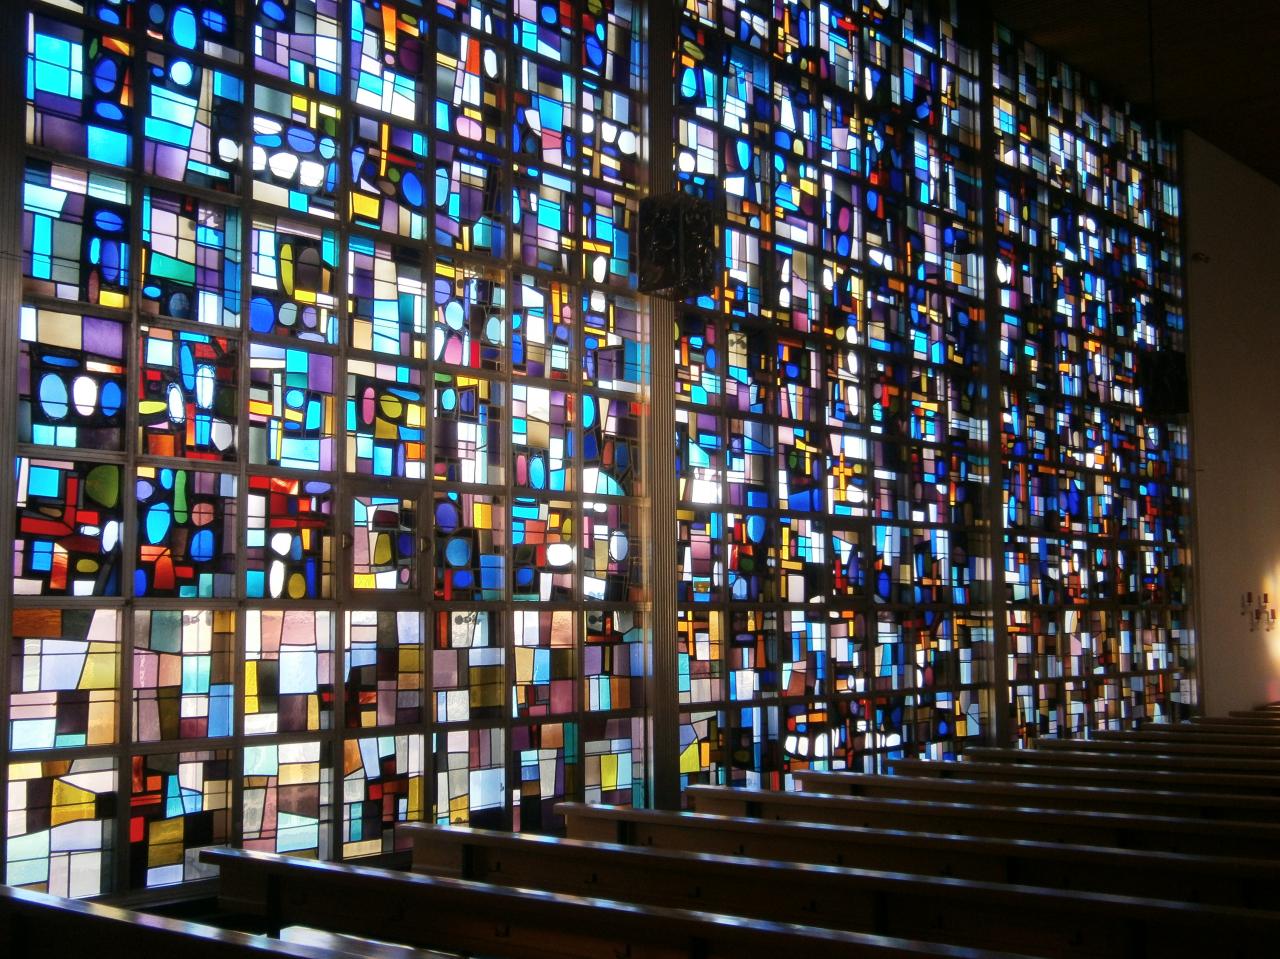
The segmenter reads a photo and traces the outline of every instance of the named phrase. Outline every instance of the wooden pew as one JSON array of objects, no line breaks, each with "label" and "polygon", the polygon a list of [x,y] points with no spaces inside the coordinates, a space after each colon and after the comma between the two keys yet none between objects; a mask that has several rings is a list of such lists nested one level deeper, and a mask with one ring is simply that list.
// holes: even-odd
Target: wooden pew
[{"label": "wooden pew", "polygon": [[611,959],[623,956],[633,959],[776,959],[787,954],[833,959],[852,956],[880,959],[932,956],[973,957],[1004,955],[954,946],[760,920],[746,925],[737,917],[677,909],[651,907],[381,869],[315,861],[233,849],[202,850],[202,861],[219,866],[219,903],[224,908],[265,917],[271,926],[300,925],[416,946],[512,959]]},{"label": "wooden pew", "polygon": [[696,908],[757,919],[792,921],[802,916],[806,924],[893,936],[913,935],[929,940],[981,948],[1026,951],[1043,956],[1130,956],[1149,950],[1170,952],[1196,944],[1205,949],[1265,947],[1261,935],[1280,936],[1280,913],[1270,913],[1237,944],[1221,937],[1223,927],[1234,932],[1236,917],[1252,920],[1259,913],[1143,898],[1021,887],[837,867],[651,849],[472,829],[413,824],[400,828],[413,836],[415,872],[656,906]]},{"label": "wooden pew", "polygon": [[[1276,722],[1280,721],[1280,711],[1272,709],[1254,709],[1252,710],[1229,710],[1226,717],[1233,719],[1235,718],[1254,719],[1262,720],[1268,722]],[[1212,719],[1212,717],[1204,717],[1207,719]]]},{"label": "wooden pew", "polygon": [[913,831],[940,831],[990,838],[1021,839],[1115,848],[1257,858],[1280,858],[1280,825],[1251,822],[1222,822],[1183,818],[999,806],[954,802],[927,802],[917,799],[882,799],[704,786],[693,786],[684,793],[696,811],[713,815]]},{"label": "wooden pew", "polygon": [[1280,781],[1276,777],[1231,773],[1191,772],[1162,769],[1145,769],[1083,765],[1057,766],[972,761],[950,762],[890,758],[888,765],[891,771],[901,774],[970,779],[978,778],[1074,785],[1090,785],[1136,789],[1151,789],[1173,791],[1193,791],[1249,795],[1280,796]]},{"label": "wooden pew", "polygon": [[1212,717],[1193,717],[1190,721],[1194,726],[1229,727],[1239,726],[1275,730],[1280,730],[1280,717],[1262,716],[1216,716]]},{"label": "wooden pew", "polygon": [[1091,740],[1112,741],[1219,743],[1226,745],[1261,746],[1280,746],[1280,735],[1264,733],[1258,734],[1233,728],[1226,730],[1218,730],[1202,726],[1156,727],[1152,726],[1136,731],[1094,731],[1089,734]]},{"label": "wooden pew", "polygon": [[808,863],[905,872],[974,881],[1127,894],[1137,893],[1158,898],[1273,909],[1280,886],[1280,863],[1265,860],[1114,849],[1030,840],[989,839],[938,832],[915,832],[748,819],[578,803],[557,804],[570,838],[628,845]]},{"label": "wooden pew", "polygon": [[340,959],[356,953],[270,939],[211,926],[9,887],[0,885],[0,941],[4,946],[4,955],[15,959],[32,956],[65,957],[80,955],[97,959],[136,959],[153,956],[179,956],[183,959]]},{"label": "wooden pew", "polygon": [[1127,739],[1112,738],[1066,739],[1038,739],[1035,744],[1036,749],[1076,752],[1110,752],[1175,756],[1209,756],[1248,760],[1268,760],[1280,762],[1280,745],[1246,745],[1208,741],[1135,738]]},{"label": "wooden pew", "polygon": [[1079,787],[1000,781],[941,779],[899,775],[891,776],[849,772],[822,772],[803,770],[794,774],[803,791],[874,798],[910,798],[925,801],[953,801],[993,805],[1190,818],[1272,823],[1280,822],[1280,799],[1271,797],[1136,790],[1102,787]]},{"label": "wooden pew", "polygon": [[[1212,731],[1216,725],[1223,725],[1221,718],[1207,717],[1196,717],[1194,721],[1190,720],[1176,723],[1147,723],[1136,729],[1124,731],[1133,732],[1186,732],[1199,733],[1204,732],[1206,727]],[[1226,723],[1221,731],[1236,734],[1243,734],[1267,736],[1275,737],[1277,734],[1264,728],[1253,730],[1241,730],[1236,727],[1240,724]]]},{"label": "wooden pew", "polygon": [[963,756],[974,761],[1061,765],[1097,766],[1131,769],[1177,770],[1191,772],[1238,774],[1273,778],[1280,777],[1280,760],[1192,753],[1178,755],[1166,753],[1143,754],[1111,750],[1072,749],[1066,746],[1046,749],[1027,749],[984,747],[969,747],[964,750]]},{"label": "wooden pew", "polygon": [[1237,721],[1235,722],[1199,723],[1185,728],[1198,734],[1205,734],[1209,733],[1233,735],[1247,735],[1257,737],[1265,737],[1270,740],[1280,739],[1280,729],[1274,729],[1269,725]]}]

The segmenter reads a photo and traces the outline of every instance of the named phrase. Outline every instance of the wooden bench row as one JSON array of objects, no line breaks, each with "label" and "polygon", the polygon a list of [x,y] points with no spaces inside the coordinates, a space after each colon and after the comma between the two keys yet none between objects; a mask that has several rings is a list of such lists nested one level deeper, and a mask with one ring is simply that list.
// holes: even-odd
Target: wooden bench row
[{"label": "wooden bench row", "polygon": [[105,957],[180,950],[187,956],[438,957],[440,952],[521,959],[627,957],[924,956],[1138,956],[1195,952],[1229,956],[1265,955],[1280,937],[1280,818],[1280,709],[1267,708],[1186,724],[1038,744],[1030,750],[971,748],[961,762],[890,761],[891,776],[799,771],[800,794],[692,786],[687,814],[562,803],[568,839],[421,825],[402,826],[413,840],[414,874],[225,849],[205,850],[201,859],[220,867],[219,899],[227,915],[252,918],[277,935],[295,925],[326,930],[323,947],[239,933],[11,890],[0,898],[0,932],[8,944],[79,943]]},{"label": "wooden bench row", "polygon": [[807,924],[907,937],[928,929],[929,935],[955,944],[1057,955],[1132,956],[1145,949],[1173,951],[1196,943],[1206,949],[1222,947],[1222,934],[1213,926],[1242,922],[1247,929],[1238,942],[1260,944],[1280,929],[1280,916],[1225,906],[1190,907],[1186,904],[1124,895],[1089,893],[1062,894],[1058,890],[845,867],[746,858],[698,852],[504,834],[480,830],[409,826],[415,842],[414,868],[436,874],[550,890],[570,895],[598,895],[656,906],[690,906],[772,920],[804,919]]},{"label": "wooden bench row", "polygon": [[948,801],[1083,812],[1092,811],[1135,815],[1280,824],[1280,798],[1193,792],[1125,789],[1113,786],[1059,785],[1020,781],[1009,782],[978,779],[946,779],[929,776],[877,775],[860,773],[799,771],[795,777],[802,791],[887,798],[910,798],[921,802]]},{"label": "wooden bench row", "polygon": [[686,792],[694,810],[714,815],[792,821],[820,822],[871,829],[944,832],[988,838],[1022,839],[1126,849],[1265,858],[1280,856],[1280,826],[1269,823],[1215,822],[1197,819],[993,805],[952,801],[922,801],[916,798],[835,797],[828,795],[694,786]]},{"label": "wooden bench row", "polygon": [[[972,957],[1010,955],[858,932],[730,916],[546,891],[541,882],[533,888],[512,888],[494,883],[316,861],[241,850],[215,849],[201,852],[202,861],[219,866],[219,900],[224,909],[263,917],[271,928],[300,925],[463,954],[518,959],[600,959],[620,957],[631,959],[775,959],[789,954],[828,959],[863,956],[885,959],[931,956]],[[1256,923],[1260,914],[1238,909],[1231,922]]]},{"label": "wooden bench row", "polygon": [[924,760],[902,759],[888,762],[893,773],[944,778],[974,778],[975,774],[987,779],[1011,782],[1032,782],[1061,785],[1086,785],[1106,787],[1171,791],[1188,790],[1202,792],[1273,797],[1280,796],[1280,781],[1274,777],[1235,773],[1211,773],[1179,770],[1174,768],[1132,769],[1121,766],[1091,766],[1085,761],[1063,766],[1038,766],[1031,763],[992,761],[937,762]]},{"label": "wooden bench row", "polygon": [[[205,854],[222,867],[225,905],[264,913],[272,925],[301,922],[440,948],[497,950],[481,926],[454,918],[458,882],[490,898],[500,883],[518,898],[499,907],[513,919],[500,932],[508,950],[523,942],[551,943],[557,954],[585,955],[599,944],[601,930],[583,917],[605,921],[610,947],[622,955],[745,952],[719,934],[716,919],[750,917],[754,927],[800,919],[766,948],[815,954],[805,938],[817,929],[893,939],[888,948],[929,950],[940,944],[1056,955],[1124,956],[1191,949],[1250,956],[1280,933],[1280,915],[1267,911],[1280,885],[1280,826],[1257,821],[1276,811],[1268,760],[1239,755],[1233,771],[1223,773],[1196,760],[1206,754],[1134,752],[1149,761],[1137,776],[1162,782],[1160,812],[1195,810],[1197,817],[1160,815],[1144,793],[1112,786],[1010,786],[1000,802],[945,802],[920,796],[926,780],[906,776],[829,778],[842,792],[880,788],[880,796],[775,793],[694,786],[687,795],[698,812],[685,814],[564,805],[570,841],[412,825],[415,869],[431,874],[426,885],[364,869],[345,880],[330,867],[220,850]],[[1074,760],[1068,752],[988,751],[981,761],[920,766],[975,772],[989,767],[1081,775],[1089,782],[1125,774],[1120,751],[1096,751]],[[685,925],[676,937],[653,941],[625,924],[636,911],[672,910]],[[585,909],[574,918],[537,907],[527,915],[519,898],[535,889]],[[1111,811],[1082,812],[1066,804],[1104,794]],[[953,786],[990,797],[1002,784],[962,779]],[[348,880],[360,887],[335,909],[331,900]],[[1027,807],[1028,787],[1043,801],[1056,800],[1061,808]],[[801,774],[801,785],[823,783],[821,774]],[[406,918],[410,914],[431,927],[430,937]],[[1243,785],[1256,790],[1238,797],[1224,789]],[[372,910],[355,902],[364,895],[381,904]],[[890,795],[893,778],[910,794]],[[887,947],[881,938],[860,948]]]}]

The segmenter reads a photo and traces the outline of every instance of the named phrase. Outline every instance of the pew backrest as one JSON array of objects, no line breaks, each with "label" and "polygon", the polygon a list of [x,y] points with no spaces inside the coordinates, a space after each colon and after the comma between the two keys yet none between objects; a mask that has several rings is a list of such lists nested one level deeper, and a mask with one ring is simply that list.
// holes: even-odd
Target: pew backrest
[{"label": "pew backrest", "polygon": [[1066,785],[1093,785],[1135,789],[1144,788],[1174,791],[1195,791],[1249,795],[1280,796],[1280,782],[1276,777],[1260,776],[1239,773],[1195,772],[1161,769],[1139,769],[1123,767],[1070,765],[1062,766],[1044,766],[968,760],[959,762],[904,759],[892,759],[887,762],[891,773],[969,779],[976,778],[1055,783]]},{"label": "pew backrest", "polygon": [[696,811],[714,815],[915,831],[942,830],[966,835],[1013,839],[1033,839],[1083,845],[1253,857],[1280,856],[1280,825],[1245,822],[1223,822],[1176,817],[1018,807],[912,798],[871,798],[696,786],[685,793]]},{"label": "pew backrest", "polygon": [[335,959],[351,955],[304,944],[284,942],[202,924],[0,885],[0,941],[6,945],[6,957],[42,956],[59,957],[79,954],[100,959],[135,959],[152,956],[179,956],[183,959]]},{"label": "pew backrest", "polygon": [[1076,811],[1096,811],[1218,820],[1280,822],[1280,797],[1125,789],[1114,787],[1060,785],[974,779],[937,779],[923,776],[891,775],[803,770],[794,774],[801,791],[875,798],[909,798]]},{"label": "pew backrest", "polygon": [[1102,738],[1095,735],[1093,739],[1041,739],[1036,741],[1035,748],[1049,751],[1120,752],[1136,754],[1155,754],[1180,757],[1194,755],[1239,758],[1251,760],[1274,760],[1280,762],[1280,745],[1254,745],[1195,740],[1179,741],[1165,738],[1157,739],[1121,738]]},{"label": "pew backrest", "polygon": [[964,751],[963,756],[978,761],[998,761],[1020,763],[1113,767],[1131,769],[1161,769],[1199,773],[1217,772],[1255,776],[1280,777],[1280,759],[1215,755],[1198,753],[1186,754],[1128,752],[1102,749],[1076,749],[1065,747],[1042,749],[1024,749],[993,747],[970,747]]}]

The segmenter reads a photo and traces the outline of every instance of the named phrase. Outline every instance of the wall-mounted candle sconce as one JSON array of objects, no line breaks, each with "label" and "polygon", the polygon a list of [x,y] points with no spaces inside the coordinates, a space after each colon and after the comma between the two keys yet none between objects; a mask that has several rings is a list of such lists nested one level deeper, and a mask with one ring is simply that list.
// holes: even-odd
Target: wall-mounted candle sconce
[{"label": "wall-mounted candle sconce", "polygon": [[1260,627],[1269,633],[1275,625],[1277,614],[1275,609],[1270,605],[1268,593],[1261,593],[1245,592],[1241,598],[1241,615],[1248,617],[1249,627],[1251,632],[1255,631]]}]

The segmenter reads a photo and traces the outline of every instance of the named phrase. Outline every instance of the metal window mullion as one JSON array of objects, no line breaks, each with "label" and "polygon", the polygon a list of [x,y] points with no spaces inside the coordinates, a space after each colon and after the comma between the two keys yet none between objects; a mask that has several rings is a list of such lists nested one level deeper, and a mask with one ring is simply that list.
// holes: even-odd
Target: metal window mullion
[{"label": "metal window mullion", "polygon": [[[419,686],[423,776],[421,820],[430,823],[436,820],[435,810],[439,802],[436,769],[436,738],[439,733],[435,712],[434,677],[434,657],[436,620],[435,589],[436,565],[434,520],[436,491],[435,474],[436,439],[435,362],[433,344],[434,321],[431,299],[434,287],[435,249],[435,192],[432,188],[424,205],[424,236],[414,244],[420,253],[425,288],[424,301],[425,344],[422,362],[423,384],[425,462],[416,534],[418,589],[421,609],[420,618]],[[421,113],[417,119],[426,137],[426,180],[434,184],[437,134],[432,121],[437,90],[437,53],[434,40],[428,45],[425,36],[421,83],[422,101]],[[424,18],[433,30],[435,25],[425,13]]]},{"label": "metal window mullion", "polygon": [[[504,358],[501,376],[506,392],[508,411],[506,427],[502,432],[503,456],[503,521],[505,525],[505,545],[504,592],[497,620],[498,638],[504,651],[503,719],[502,724],[504,784],[502,821],[504,828],[512,829],[515,821],[515,793],[518,788],[520,770],[514,754],[513,737],[516,724],[515,667],[516,652],[514,588],[515,584],[514,505],[514,387],[517,382],[508,353]],[[501,162],[497,178],[499,195],[507,205],[503,232],[504,246],[498,259],[504,284],[509,290],[512,273],[510,262],[514,245],[515,209],[518,199],[515,194],[515,169],[520,160],[511,151],[515,112],[514,105],[520,49],[515,42],[516,13],[513,8],[508,17],[508,40],[501,54],[505,59],[504,113],[502,121],[507,137],[490,147]],[[509,330],[513,297],[508,297],[504,309]]]},{"label": "metal window mullion", "polygon": [[233,593],[237,600],[231,670],[234,686],[232,713],[232,734],[230,738],[231,805],[228,838],[230,846],[241,847],[244,842],[244,756],[248,740],[245,733],[246,668],[248,603],[246,599],[248,512],[248,467],[250,371],[248,321],[251,298],[253,225],[254,219],[252,154],[254,103],[256,79],[254,68],[254,14],[247,0],[241,31],[243,58],[239,71],[242,82],[242,106],[240,118],[239,208],[240,254],[239,327],[226,337],[238,343],[238,355],[235,439],[237,479],[237,515],[235,521],[237,544]]},{"label": "metal window mullion", "polygon": [[[22,149],[0,150],[0,251],[0,323],[0,376],[6,382],[16,384],[19,320],[22,301],[22,242],[24,158]],[[6,576],[0,584],[0,628],[8,640],[0,655],[0,768],[4,774],[0,797],[0,823],[7,823],[10,746],[11,733],[9,723],[11,687],[10,681],[12,633],[12,576]],[[9,3],[0,8],[0,46],[8,80],[3,86],[13,92],[24,88],[26,20],[20,4]],[[16,480],[10,464],[14,463],[16,431],[16,405],[9,393],[0,441],[0,503],[16,502]],[[14,94],[0,99],[0,134],[11,144],[25,143],[23,100]],[[0,509],[0,543],[12,552],[16,526],[16,508]],[[2,835],[7,848],[8,828]],[[0,851],[0,866],[7,860]]]},{"label": "metal window mullion", "polygon": [[[573,346],[567,390],[575,399],[576,413],[572,427],[576,432],[572,470],[573,528],[571,545],[575,559],[571,619],[573,712],[572,721],[576,726],[576,755],[571,757],[565,752],[565,801],[582,801],[585,794],[586,762],[585,617],[585,500],[584,478],[585,408],[587,402],[600,400],[599,393],[587,394],[582,366],[585,349],[585,325],[583,319],[583,296],[589,282],[585,265],[586,218],[582,203],[584,180],[581,161],[572,164],[568,176],[574,187],[572,221],[577,227],[571,246],[568,287],[573,305],[571,334]],[[582,29],[581,4],[574,4],[574,10],[570,61],[568,71],[572,84],[571,122],[580,129],[583,109]],[[571,763],[576,765],[576,784],[570,789]],[[597,421],[602,438],[605,427],[596,409]]]},{"label": "metal window mullion", "polygon": [[[117,681],[117,742],[119,786],[121,809],[114,822],[116,842],[116,890],[128,890],[130,874],[130,817],[128,811],[132,803],[131,755],[136,732],[133,728],[133,652],[135,621],[135,584],[133,575],[138,559],[138,505],[136,495],[139,415],[137,401],[126,402],[121,471],[120,494],[123,498],[120,567],[120,594],[124,601],[118,631],[120,646]],[[139,344],[143,248],[143,197],[152,190],[140,182],[143,160],[143,111],[139,105],[132,111],[130,127],[133,144],[133,155],[128,175],[131,203],[129,243],[133,255],[129,281],[129,320],[126,326],[126,396],[133,398],[139,395],[140,367]],[[146,73],[146,51],[143,42],[134,42],[132,64],[136,90]]]},{"label": "metal window mullion", "polygon": [[[557,719],[577,725],[577,754],[564,754],[567,787],[572,767],[576,766],[577,783],[574,792],[566,791],[565,800],[580,801],[585,782],[584,739],[585,698],[582,683],[584,664],[584,574],[583,541],[586,493],[583,487],[583,456],[585,409],[588,398],[582,373],[584,349],[583,297],[588,279],[582,265],[586,230],[581,201],[584,178],[579,163],[553,169],[555,174],[569,181],[574,186],[574,195],[569,199],[570,209],[562,211],[572,223],[568,269],[559,276],[572,302],[571,354],[568,378],[559,384],[575,411],[566,433],[573,441],[574,452],[570,466],[572,483],[562,494],[571,505],[572,529],[570,544],[575,556],[572,593],[568,609],[571,621],[573,706],[571,712]],[[582,82],[579,8],[575,3],[569,63],[563,68],[570,76],[574,98],[570,105],[575,125],[580,121]],[[539,612],[551,608],[551,604],[538,602]]]},{"label": "metal window mullion", "polygon": [[[1204,702],[1204,687],[1203,650],[1200,640],[1204,623],[1202,597],[1203,578],[1197,573],[1196,564],[1199,554],[1201,519],[1196,447],[1194,442],[1195,416],[1189,413],[1186,419],[1188,457],[1186,486],[1190,500],[1190,512],[1187,530],[1187,548],[1190,559],[1187,566],[1191,581],[1180,606],[1184,612],[1184,628],[1191,631],[1191,646],[1194,658],[1189,670],[1177,666],[1175,653],[1175,676],[1184,676],[1188,670],[1191,674],[1188,678],[1195,702],[1188,704],[1188,712],[1202,710]],[[1177,180],[1173,185],[1178,190],[1178,276],[1181,292],[1180,304],[1184,319],[1184,349],[1189,361],[1193,344],[1194,325],[1187,321],[1188,293],[1188,266],[1192,252],[1188,244],[1189,237],[1184,202],[1187,184],[1187,169],[1183,147],[1187,141],[1185,134],[1170,146],[1176,152]],[[1190,410],[1197,410],[1196,396],[1195,364],[1188,361],[1188,404]]]},{"label": "metal window mullion", "polygon": [[347,434],[346,421],[348,334],[348,312],[346,299],[352,183],[350,158],[355,132],[355,104],[351,94],[350,3],[340,3],[337,10],[338,88],[333,98],[339,111],[336,140],[339,157],[337,195],[332,226],[337,246],[337,263],[333,280],[334,302],[331,321],[336,325],[332,383],[334,411],[332,507],[333,522],[331,590],[326,607],[331,611],[332,635],[329,684],[333,700],[328,731],[321,725],[317,736],[329,745],[330,791],[329,853],[326,859],[342,860],[342,840],[345,820],[344,753],[346,730],[345,685],[346,619],[355,598],[351,578],[354,540],[352,500],[355,474],[348,474],[346,460]]},{"label": "metal window mullion", "polygon": [[984,508],[987,515],[988,558],[992,566],[988,604],[991,614],[992,640],[986,682],[989,689],[988,724],[984,742],[989,745],[1008,745],[1012,740],[1011,710],[1013,689],[1009,675],[1010,640],[1008,627],[1009,593],[1005,575],[1006,536],[1007,528],[1003,507],[1004,461],[1002,438],[1001,308],[997,275],[996,193],[994,188],[997,166],[994,149],[994,98],[992,44],[995,26],[988,12],[981,13],[983,26],[977,34],[984,39],[979,45],[980,126],[981,164],[979,169],[983,207],[982,242],[984,297],[983,305],[987,355],[986,359],[988,480]]}]

